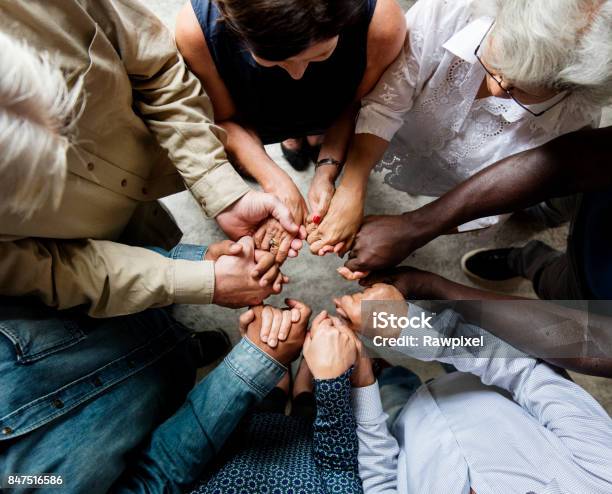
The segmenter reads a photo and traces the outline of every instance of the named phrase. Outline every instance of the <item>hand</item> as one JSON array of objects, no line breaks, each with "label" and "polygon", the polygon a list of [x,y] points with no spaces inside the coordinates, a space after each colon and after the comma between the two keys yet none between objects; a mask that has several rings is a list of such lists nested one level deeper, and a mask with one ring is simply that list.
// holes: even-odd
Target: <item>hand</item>
[{"label": "hand", "polygon": [[359,353],[358,346],[360,342],[346,324],[334,317],[330,317],[324,310],[315,319],[310,330],[305,339],[303,353],[309,368],[316,379],[332,379],[341,375],[354,365]]},{"label": "hand", "polygon": [[[287,303],[291,311],[297,310],[300,315],[298,322],[292,323],[288,335],[284,341],[279,342],[277,346],[272,347],[261,339],[264,306],[259,305],[241,316],[241,327],[246,327],[246,337],[263,351],[282,364],[286,366],[298,357],[302,348],[306,331],[311,313],[311,308],[299,301],[288,299]],[[271,308],[275,317],[282,313],[281,309]]]},{"label": "hand", "polygon": [[310,207],[311,214],[307,217],[307,223],[312,223],[318,226],[327,213],[333,196],[335,191],[335,178],[338,171],[336,165],[323,165],[316,169],[308,194],[308,200]]},{"label": "hand", "polygon": [[415,212],[400,215],[388,216],[369,216],[365,218],[357,235],[348,260],[345,265],[350,271],[357,272],[373,271],[395,266],[400,263],[410,254],[427,243],[430,239],[425,236],[417,225],[419,222],[413,220]]},{"label": "hand", "polygon": [[365,353],[363,346],[357,359],[354,370],[351,376],[351,383],[353,387],[364,387],[372,385],[376,380],[372,366],[372,361]]},{"label": "hand", "polygon": [[255,250],[252,238],[244,237],[237,243],[241,245],[241,253],[234,255],[222,255],[215,263],[215,290],[212,303],[223,306],[236,308],[251,305],[256,305],[260,303],[272,293],[280,293],[283,284],[289,281],[280,271],[278,265],[276,265],[272,254]]},{"label": "hand", "polygon": [[306,229],[303,226],[306,220],[308,213],[308,208],[304,199],[299,190],[293,181],[288,175],[285,174],[277,178],[267,186],[266,191],[275,196],[288,208],[294,220],[298,225],[302,225],[304,234]]},{"label": "hand", "polygon": [[435,287],[437,282],[440,277],[433,273],[420,270],[412,267],[403,266],[396,268],[375,272],[359,282],[363,286],[372,286],[378,284],[384,284],[393,285],[402,295],[406,299],[418,300],[433,299],[439,298],[436,293]]},{"label": "hand", "polygon": [[231,240],[226,240],[214,243],[209,245],[204,257],[204,260],[213,261],[217,261],[221,256],[226,255],[230,256],[235,255],[240,255],[243,250],[242,244],[235,242]]},{"label": "hand", "polygon": [[223,231],[232,239],[236,240],[242,237],[254,235],[262,223],[270,217],[275,218],[287,232],[295,238],[305,239],[306,235],[305,227],[301,226],[303,218],[295,218],[286,206],[274,195],[251,190],[232,205],[217,215],[216,220]]},{"label": "hand", "polygon": [[386,284],[378,283],[367,289],[362,292],[333,299],[337,311],[347,322],[350,328],[354,331],[361,331],[362,327],[362,316],[361,303],[366,300],[389,301],[405,301],[404,297],[394,286]]},{"label": "hand", "polygon": [[334,252],[342,256],[350,249],[363,219],[364,197],[364,190],[354,190],[340,186],[336,191],[332,199],[329,210],[320,225],[308,235],[307,241],[313,254],[324,255],[330,252]]},{"label": "hand", "polygon": [[[285,299],[288,308],[282,310],[271,306],[264,306],[261,315],[260,340],[275,349],[279,341],[285,341],[291,329],[292,325],[300,322],[301,314],[299,310],[295,306],[295,302],[290,299]],[[239,327],[241,335],[245,334],[248,327],[255,318],[255,310],[251,308],[240,316]]]},{"label": "hand", "polygon": [[259,228],[253,237],[256,248],[268,251],[274,255],[277,263],[282,264],[289,257],[297,257],[298,253],[302,246],[302,240],[296,238],[285,230],[277,220],[273,218],[268,218]]},{"label": "hand", "polygon": [[[253,278],[260,281],[260,286],[272,286],[274,293],[280,293],[283,284],[288,282],[289,278],[281,274],[278,265],[276,265],[274,256],[262,250],[255,250],[255,260],[257,264],[251,274]],[[209,246],[204,257],[205,260],[216,261],[223,256],[238,256],[242,254],[244,250],[243,244],[229,240],[225,240],[220,242],[214,243]]]}]

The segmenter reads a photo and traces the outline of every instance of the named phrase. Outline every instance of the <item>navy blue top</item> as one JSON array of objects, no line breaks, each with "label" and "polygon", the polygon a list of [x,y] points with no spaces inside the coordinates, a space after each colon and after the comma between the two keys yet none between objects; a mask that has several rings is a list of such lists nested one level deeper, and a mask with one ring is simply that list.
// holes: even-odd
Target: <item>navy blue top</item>
[{"label": "navy blue top", "polygon": [[574,227],[575,244],[581,252],[577,256],[583,272],[588,287],[595,299],[612,300],[612,189],[606,191],[585,193],[582,202],[580,212]]},{"label": "navy blue top", "polygon": [[257,64],[242,41],[226,28],[216,4],[210,0],[191,0],[192,6],[205,37],[212,59],[236,106],[239,120],[256,131],[264,144],[279,142],[289,138],[323,134],[354,99],[356,91],[364,75],[367,62],[367,38],[369,25],[376,5],[376,0],[367,0],[360,20],[340,33],[337,48],[328,60],[309,64],[302,79],[295,80],[281,67],[263,67]]},{"label": "navy blue top", "polygon": [[352,411],[350,400],[351,387],[349,379],[350,370],[335,379],[315,381],[315,391],[317,414],[314,423],[302,417],[287,416],[277,413],[255,413],[247,417],[232,439],[227,444],[216,465],[212,465],[192,494],[244,493],[293,494],[362,494],[363,490],[358,471],[358,443],[355,420]]}]

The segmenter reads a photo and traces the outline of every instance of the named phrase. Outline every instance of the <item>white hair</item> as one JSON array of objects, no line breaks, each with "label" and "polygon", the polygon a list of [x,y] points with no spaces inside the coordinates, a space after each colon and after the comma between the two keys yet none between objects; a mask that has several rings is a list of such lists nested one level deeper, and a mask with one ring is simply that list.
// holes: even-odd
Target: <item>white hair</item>
[{"label": "white hair", "polygon": [[58,207],[63,193],[67,169],[66,155],[69,144],[68,134],[70,121],[74,117],[82,85],[81,80],[69,91],[62,71],[51,63],[50,56],[45,53],[38,53],[24,43],[0,32],[0,213],[9,212],[29,217],[43,206]]},{"label": "white hair", "polygon": [[484,55],[487,62],[497,70],[507,80],[521,89],[540,88],[570,91],[581,94],[590,102],[602,106],[612,102],[612,0],[476,0],[475,7],[478,12],[491,14],[497,19],[491,35],[491,44],[487,47]]}]

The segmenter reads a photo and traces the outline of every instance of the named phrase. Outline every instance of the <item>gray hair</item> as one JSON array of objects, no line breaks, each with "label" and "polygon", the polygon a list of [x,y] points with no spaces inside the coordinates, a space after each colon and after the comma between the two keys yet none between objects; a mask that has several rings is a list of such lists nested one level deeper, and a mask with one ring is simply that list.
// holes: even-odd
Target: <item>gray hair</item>
[{"label": "gray hair", "polygon": [[74,117],[82,85],[80,81],[69,91],[62,71],[51,63],[49,55],[45,53],[38,53],[24,43],[0,32],[0,213],[8,212],[29,217],[36,211],[45,206],[57,208],[62,197],[67,171],[67,157],[69,123]]},{"label": "gray hair", "polygon": [[582,95],[591,103],[604,106],[612,101],[612,0],[478,0],[476,7],[494,14],[496,22],[491,35],[491,45],[485,50],[485,58],[504,78],[521,89],[542,88],[571,91]]}]

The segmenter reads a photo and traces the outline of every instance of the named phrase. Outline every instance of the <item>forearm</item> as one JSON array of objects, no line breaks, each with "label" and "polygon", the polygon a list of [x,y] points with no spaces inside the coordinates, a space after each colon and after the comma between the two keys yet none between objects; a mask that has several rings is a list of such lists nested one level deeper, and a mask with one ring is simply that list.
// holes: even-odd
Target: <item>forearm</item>
[{"label": "forearm", "polygon": [[410,214],[417,225],[425,231],[425,237],[432,239],[441,234],[447,233],[459,225],[478,218],[517,211],[553,197],[558,197],[575,193],[603,189],[612,186],[612,170],[609,164],[611,153],[609,143],[612,139],[612,126],[604,129],[587,130],[563,136],[541,147],[505,159],[485,169],[464,182],[437,200]]},{"label": "forearm", "polygon": [[339,186],[358,194],[365,196],[369,175],[374,167],[384,155],[389,143],[385,140],[372,134],[358,134],[354,136],[348,155],[347,160]]},{"label": "forearm", "polygon": [[399,453],[399,447],[397,441],[390,433],[386,423],[388,416],[383,411],[378,383],[352,389],[352,404],[357,425],[357,434],[359,442],[359,473],[363,483],[364,493],[391,494],[397,494],[397,464]]},{"label": "forearm", "polygon": [[154,14],[141,3],[116,0],[101,0],[86,7],[117,52],[131,81],[134,110],[167,154],[207,216],[213,217],[244,195],[250,189],[228,162],[222,141],[224,132],[212,122],[213,111],[211,102],[195,75],[188,70],[182,57],[177,50],[172,34]]},{"label": "forearm", "polygon": [[350,402],[350,393],[349,370],[346,373],[336,379],[315,380],[315,394],[317,406],[317,414],[313,427],[313,449],[315,461],[327,488],[328,492],[336,492],[336,489],[342,486],[342,492],[353,493],[362,493],[361,483],[359,479],[357,466],[358,446],[356,432],[356,425]]},{"label": "forearm", "polygon": [[46,304],[62,309],[83,305],[87,305],[89,315],[96,317],[109,317],[139,312],[148,308],[169,305],[173,303],[211,303],[214,291],[214,266],[212,262],[169,259],[149,250],[108,241],[86,240],[80,241],[72,240],[25,239],[13,242],[0,242],[0,294],[11,296],[37,296]]},{"label": "forearm", "polygon": [[[325,134],[319,155],[319,159],[332,158],[342,163],[345,162],[349,145],[354,134],[355,126],[355,121],[359,107],[358,103],[353,103],[348,107],[332,125]],[[332,178],[336,179],[339,173],[338,167],[334,167],[336,172]]]},{"label": "forearm", "polygon": [[226,150],[233,164],[251,176],[261,185],[264,190],[269,191],[273,188],[273,185],[281,179],[290,178],[267,154],[263,144],[256,133],[252,130],[232,120],[226,120],[218,124],[227,132],[227,137]]},{"label": "forearm", "polygon": [[467,286],[437,275],[432,273],[426,273],[428,276],[427,289],[422,292],[421,296],[428,299],[435,300],[523,300],[524,298],[489,291]]},{"label": "forearm", "polygon": [[132,466],[127,469],[112,491],[117,493],[184,492],[185,488],[200,477],[205,466],[219,451],[242,417],[253,404],[262,398],[278,383],[286,369],[254,346],[244,338],[217,368],[192,390],[185,404],[171,417],[153,432],[150,442]]}]

